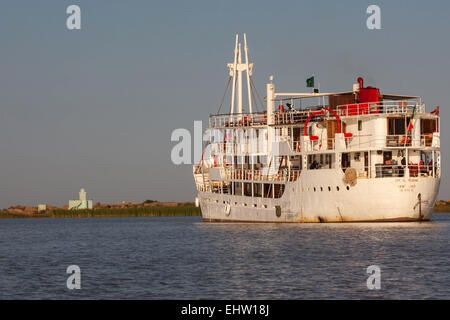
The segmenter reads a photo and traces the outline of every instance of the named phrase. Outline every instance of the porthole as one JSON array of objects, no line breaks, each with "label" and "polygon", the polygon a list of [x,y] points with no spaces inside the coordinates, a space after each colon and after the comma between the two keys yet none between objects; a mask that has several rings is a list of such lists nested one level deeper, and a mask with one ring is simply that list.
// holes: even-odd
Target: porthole
[{"label": "porthole", "polygon": [[252,205],[256,208],[257,206],[257,204]]},{"label": "porthole", "polygon": [[316,192],[316,188],[315,187],[313,188],[314,192]]},{"label": "porthole", "polygon": [[329,186],[328,185],[328,190],[331,191],[331,187]]},{"label": "porthole", "polygon": [[339,186],[336,187],[337,191],[339,191]]},{"label": "porthole", "polygon": [[350,190],[350,187],[348,186],[345,187],[347,188],[345,189]]},{"label": "porthole", "polygon": [[320,187],[321,193],[323,191],[323,187]]}]

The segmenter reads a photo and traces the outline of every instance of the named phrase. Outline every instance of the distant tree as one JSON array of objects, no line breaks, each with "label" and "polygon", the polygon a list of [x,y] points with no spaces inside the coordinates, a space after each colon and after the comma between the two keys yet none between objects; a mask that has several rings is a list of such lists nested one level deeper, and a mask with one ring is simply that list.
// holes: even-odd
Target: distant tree
[{"label": "distant tree", "polygon": [[153,203],[158,201],[152,200],[145,200],[144,203],[146,204],[148,204]]}]

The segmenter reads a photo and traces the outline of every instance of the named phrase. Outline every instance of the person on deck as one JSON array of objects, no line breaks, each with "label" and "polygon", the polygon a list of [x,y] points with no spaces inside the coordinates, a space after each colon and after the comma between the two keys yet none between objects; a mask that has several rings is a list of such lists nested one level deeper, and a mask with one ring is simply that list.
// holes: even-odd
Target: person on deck
[{"label": "person on deck", "polygon": [[315,160],[311,163],[310,168],[311,169],[318,169],[319,167],[318,162]]}]

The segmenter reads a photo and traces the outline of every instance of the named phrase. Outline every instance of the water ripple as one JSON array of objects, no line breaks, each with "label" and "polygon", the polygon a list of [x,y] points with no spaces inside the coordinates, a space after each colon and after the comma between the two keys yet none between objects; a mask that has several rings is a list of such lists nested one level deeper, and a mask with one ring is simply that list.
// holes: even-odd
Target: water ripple
[{"label": "water ripple", "polygon": [[[245,299],[450,299],[450,271],[449,262],[450,214],[435,215],[432,222],[418,223],[305,224],[205,224],[197,217],[173,218],[130,218],[46,219],[2,220],[0,224],[0,299]],[[66,268],[72,264],[80,265],[82,290],[68,290]],[[381,290],[368,291],[366,268],[370,265],[381,266]]]}]

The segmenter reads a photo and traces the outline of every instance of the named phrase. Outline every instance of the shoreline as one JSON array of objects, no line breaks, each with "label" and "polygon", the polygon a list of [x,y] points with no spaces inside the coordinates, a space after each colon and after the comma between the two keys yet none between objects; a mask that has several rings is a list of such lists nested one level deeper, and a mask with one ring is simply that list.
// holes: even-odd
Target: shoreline
[{"label": "shoreline", "polygon": [[[38,218],[94,218],[129,217],[174,217],[197,216],[201,216],[201,209],[194,206],[162,206],[142,207],[120,208],[82,209],[84,210],[52,209],[51,211],[43,213],[14,213],[6,211],[0,211],[0,219],[15,219]],[[435,207],[433,214],[446,214],[450,213],[450,205],[440,205]]]},{"label": "shoreline", "polygon": [[170,217],[193,216],[201,216],[200,208],[193,206],[154,206],[150,207],[141,207],[119,208],[81,209],[83,210],[54,209],[41,213],[17,213],[5,211],[0,212],[0,218],[8,219],[35,218],[87,218],[110,217]]}]

